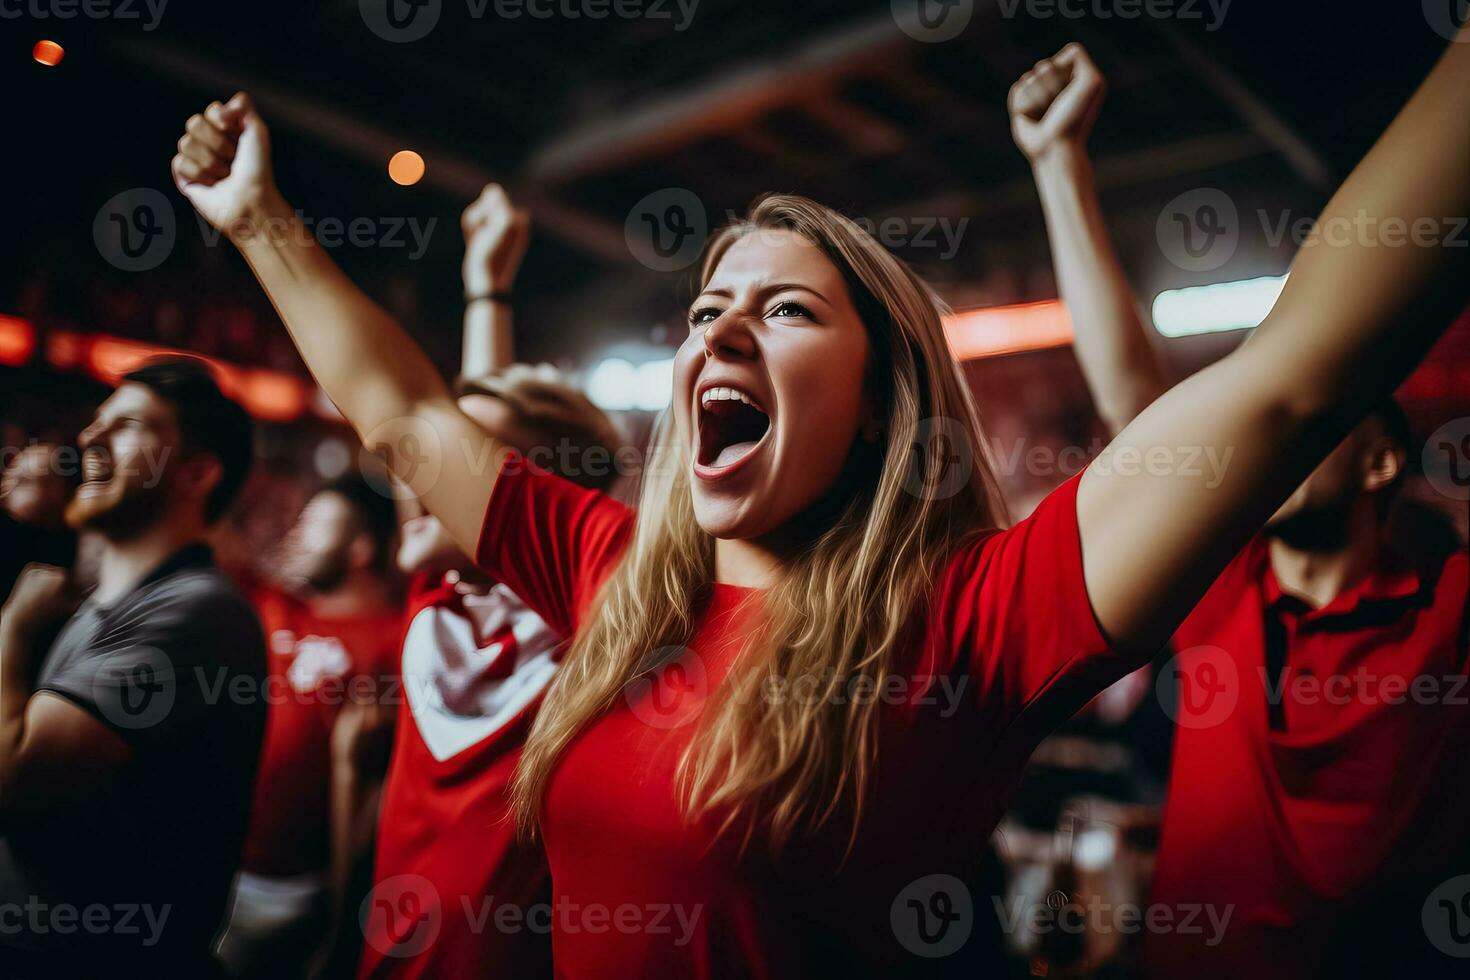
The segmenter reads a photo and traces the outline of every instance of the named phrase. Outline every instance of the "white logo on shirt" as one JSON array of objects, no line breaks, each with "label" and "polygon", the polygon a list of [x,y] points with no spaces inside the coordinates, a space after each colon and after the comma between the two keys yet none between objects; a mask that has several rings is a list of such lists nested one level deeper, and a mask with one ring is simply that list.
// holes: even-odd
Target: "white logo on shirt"
[{"label": "white logo on shirt", "polygon": [[[436,760],[442,761],[487,738],[512,720],[547,687],[558,665],[553,657],[558,642],[548,626],[502,586],[496,586],[486,597],[466,597],[466,607],[480,623],[482,631],[501,638],[479,647],[471,621],[444,606],[429,606],[416,614],[405,635],[402,668],[409,706],[421,738]],[[516,657],[508,673],[496,663],[501,656]]]},{"label": "white logo on shirt", "polygon": [[[308,635],[295,642],[295,655],[287,672],[287,678],[295,692],[312,692],[324,679],[345,677],[351,667],[351,657],[339,638]],[[288,631],[277,631],[277,635]]]}]

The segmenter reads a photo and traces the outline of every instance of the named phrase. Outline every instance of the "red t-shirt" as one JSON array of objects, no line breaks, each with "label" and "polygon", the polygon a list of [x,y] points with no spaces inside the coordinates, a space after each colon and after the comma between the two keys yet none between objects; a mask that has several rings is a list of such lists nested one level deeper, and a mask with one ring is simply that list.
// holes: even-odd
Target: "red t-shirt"
[{"label": "red t-shirt", "polygon": [[1423,570],[1394,559],[1319,610],[1282,593],[1270,569],[1267,541],[1258,537],[1224,572],[1175,637],[1178,659],[1163,680],[1181,682],[1173,763],[1151,904],[1176,910],[1208,903],[1230,919],[1222,932],[1197,915],[1203,930],[1151,930],[1144,938],[1149,975],[1162,978],[1295,978],[1318,975],[1332,956],[1362,966],[1361,943],[1384,943],[1387,896],[1403,896],[1409,934],[1423,938],[1419,907],[1464,852],[1470,809],[1470,689],[1467,685],[1467,558],[1463,552]]},{"label": "red t-shirt", "polygon": [[[716,835],[714,818],[687,821],[677,804],[676,767],[696,728],[705,693],[716,690],[759,615],[760,593],[718,584],[696,611],[689,651],[648,682],[636,684],[572,743],[552,777],[541,824],[555,893],[552,930],[556,971],[566,977],[894,975],[895,971],[960,963],[977,914],[992,915],[988,897],[968,891],[992,830],[1009,803],[1019,772],[1039,739],[1136,665],[1112,653],[1099,632],[1084,589],[1073,480],[1050,495],[1030,518],[1007,531],[977,536],[960,546],[939,577],[920,639],[885,692],[876,783],[855,844],[845,863],[846,828],[793,843],[778,860],[758,838],[742,855],[734,835]],[[627,543],[634,515],[610,498],[516,464],[500,475],[485,520],[477,559],[560,631],[570,633]]]},{"label": "red t-shirt", "polygon": [[524,918],[522,911],[549,902],[549,873],[541,846],[517,840],[507,792],[536,708],[553,676],[561,650],[558,637],[502,584],[483,596],[462,596],[449,584],[414,589],[402,642],[404,693],[380,815],[372,890],[358,918],[366,936],[359,964],[359,978],[530,977],[550,975],[550,930]]},{"label": "red t-shirt", "polygon": [[279,592],[261,591],[253,599],[266,636],[268,671],[263,694],[267,704],[266,734],[256,781],[243,865],[248,872],[281,878],[327,869],[330,859],[330,737],[338,712],[357,687],[388,682],[397,676],[397,642],[402,614],[395,610],[372,616],[340,619],[316,617],[305,605]]}]

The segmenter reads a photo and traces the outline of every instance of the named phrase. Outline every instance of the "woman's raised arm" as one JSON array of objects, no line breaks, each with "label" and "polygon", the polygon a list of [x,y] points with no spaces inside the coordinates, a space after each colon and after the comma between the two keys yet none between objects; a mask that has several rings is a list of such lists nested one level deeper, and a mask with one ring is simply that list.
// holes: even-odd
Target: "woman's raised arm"
[{"label": "woman's raised arm", "polygon": [[282,197],[273,180],[267,127],[243,92],[224,104],[216,102],[189,120],[171,166],[177,186],[206,219],[236,244],[266,291],[311,372],[370,450],[383,454],[392,470],[445,526],[468,555],[475,553],[480,527],[504,450],[461,412],[433,364],[394,319],[349,280]]},{"label": "woman's raised arm", "polygon": [[1301,249],[1289,282],[1269,318],[1240,349],[1166,393],[1120,433],[1084,475],[1077,502],[1088,594],[1100,623],[1118,646],[1143,654],[1159,647],[1245,541],[1365,413],[1403,379],[1470,297],[1470,252],[1452,239],[1456,216],[1470,214],[1470,42],[1464,30],[1405,108],[1327,206],[1318,224],[1318,241]]}]

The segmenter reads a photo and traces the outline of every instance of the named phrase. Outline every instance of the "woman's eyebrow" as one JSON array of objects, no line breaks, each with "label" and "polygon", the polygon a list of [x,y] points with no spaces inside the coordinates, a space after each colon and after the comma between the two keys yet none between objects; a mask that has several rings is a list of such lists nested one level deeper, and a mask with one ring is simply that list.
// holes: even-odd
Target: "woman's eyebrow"
[{"label": "woman's eyebrow", "polygon": [[808,293],[831,305],[829,300],[819,291],[805,284],[789,283],[777,283],[766,286],[761,291],[762,295],[768,296],[787,291],[800,291]]},{"label": "woman's eyebrow", "polygon": [[[757,295],[763,299],[782,292],[791,291],[800,291],[809,293],[831,306],[831,301],[815,288],[800,283],[788,282],[779,282],[760,286],[757,291]],[[695,298],[694,302],[707,297],[715,297],[727,299],[733,299],[735,291],[726,287],[712,287],[704,290]]]}]

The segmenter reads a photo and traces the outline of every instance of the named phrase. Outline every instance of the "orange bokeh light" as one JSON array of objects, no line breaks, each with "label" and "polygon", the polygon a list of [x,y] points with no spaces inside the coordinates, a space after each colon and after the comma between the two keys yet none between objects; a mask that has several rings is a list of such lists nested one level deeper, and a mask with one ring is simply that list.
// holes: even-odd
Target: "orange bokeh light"
[{"label": "orange bokeh light", "polygon": [[34,352],[36,344],[35,329],[29,321],[18,317],[8,316],[0,316],[0,364],[11,366],[19,366],[25,364]]},{"label": "orange bokeh light", "polygon": [[944,329],[953,354],[959,361],[1069,345],[1073,338],[1070,316],[1060,299],[1039,302],[957,312],[944,318]]},{"label": "orange bokeh light", "polygon": [[42,40],[37,42],[33,49],[33,56],[35,61],[48,67],[57,65],[64,56],[64,50],[59,43],[49,40]]},{"label": "orange bokeh light", "polygon": [[424,175],[426,168],[423,158],[414,151],[405,149],[399,151],[393,155],[388,164],[389,177],[396,183],[406,186],[417,183]]}]

